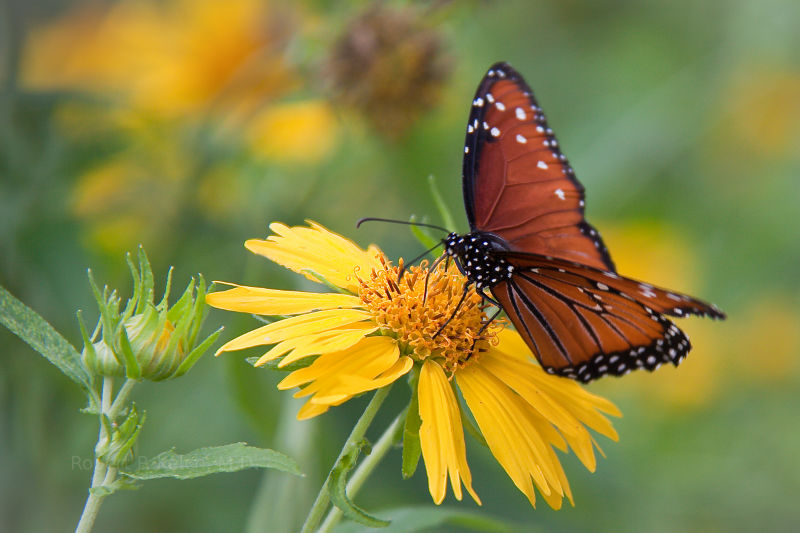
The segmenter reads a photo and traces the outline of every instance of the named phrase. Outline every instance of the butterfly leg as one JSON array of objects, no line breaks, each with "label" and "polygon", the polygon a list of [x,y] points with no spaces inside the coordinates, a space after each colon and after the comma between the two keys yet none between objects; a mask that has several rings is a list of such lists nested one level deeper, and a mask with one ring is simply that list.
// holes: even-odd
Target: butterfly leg
[{"label": "butterfly leg", "polygon": [[469,291],[470,286],[469,284],[465,284],[463,292],[455,308],[451,314],[448,318],[437,331],[432,338],[436,338],[444,329],[450,322],[455,316],[460,309],[463,303],[466,298]]},{"label": "butterfly leg", "polygon": [[425,304],[427,299],[428,285],[429,277],[431,273],[438,265],[444,257],[447,260],[445,270],[449,267],[449,261],[450,257],[447,255],[441,255],[435,259],[429,268],[427,273],[425,277],[423,297],[423,305]]}]

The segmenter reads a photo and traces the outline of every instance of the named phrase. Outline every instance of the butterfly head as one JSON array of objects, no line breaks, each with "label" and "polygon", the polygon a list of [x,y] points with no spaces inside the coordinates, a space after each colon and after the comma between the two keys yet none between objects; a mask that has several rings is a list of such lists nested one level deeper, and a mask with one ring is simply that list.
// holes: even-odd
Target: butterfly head
[{"label": "butterfly head", "polygon": [[467,277],[469,281],[475,283],[478,289],[489,288],[510,278],[515,268],[498,252],[508,251],[508,247],[503,239],[489,233],[479,232],[473,232],[463,235],[451,233],[443,241],[446,254],[454,258],[459,270]]}]

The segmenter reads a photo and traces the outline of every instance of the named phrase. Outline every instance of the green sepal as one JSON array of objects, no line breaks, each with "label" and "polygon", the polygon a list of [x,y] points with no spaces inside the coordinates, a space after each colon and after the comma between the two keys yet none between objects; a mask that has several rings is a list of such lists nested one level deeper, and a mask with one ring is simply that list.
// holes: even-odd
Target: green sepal
[{"label": "green sepal", "polygon": [[119,328],[119,346],[125,361],[126,378],[137,380],[141,379],[142,373],[141,365],[139,363],[133,352],[124,323],[120,323]]},{"label": "green sepal", "polygon": [[417,468],[421,453],[421,446],[419,434],[419,430],[421,426],[421,420],[419,414],[419,406],[417,388],[419,374],[419,370],[416,366],[409,375],[409,385],[411,388],[411,400],[407,408],[402,437],[402,461],[401,474],[404,479],[408,479],[413,476]]},{"label": "green sepal", "polygon": [[127,478],[117,478],[115,481],[108,485],[100,485],[89,489],[89,492],[94,495],[102,498],[112,494],[120,490],[135,490],[139,489],[141,485]]},{"label": "green sepal", "polygon": [[[272,370],[287,372],[298,370],[309,367],[316,360],[318,356],[309,356],[302,359],[283,366],[279,366],[280,362],[280,359],[273,359],[257,367]],[[253,356],[245,359],[246,362],[254,366],[260,358],[259,356]]]},{"label": "green sepal", "polygon": [[347,495],[346,488],[348,472],[355,466],[359,454],[362,449],[368,454],[371,447],[367,441],[363,440],[362,442],[350,448],[337,463],[331,473],[329,491],[331,502],[342,511],[344,517],[364,525],[375,528],[388,526],[390,522],[373,516],[354,504]]},{"label": "green sepal", "polygon": [[217,339],[225,327],[221,327],[211,334],[201,343],[191,351],[177,369],[172,377],[180,377],[193,367],[194,365],[205,352]]}]

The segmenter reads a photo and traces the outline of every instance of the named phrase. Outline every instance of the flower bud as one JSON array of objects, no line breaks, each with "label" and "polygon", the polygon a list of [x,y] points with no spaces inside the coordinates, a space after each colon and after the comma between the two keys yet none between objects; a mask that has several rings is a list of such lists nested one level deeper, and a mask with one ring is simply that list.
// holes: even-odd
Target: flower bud
[{"label": "flower bud", "polygon": [[106,422],[110,426],[108,432],[110,436],[98,442],[95,451],[97,458],[108,465],[119,468],[130,464],[134,458],[133,448],[146,417],[144,411],[140,417],[135,405],[132,404],[128,414],[124,421],[118,425]]},{"label": "flower bud", "polygon": [[81,329],[84,339],[83,361],[87,368],[97,375],[107,376],[124,375],[131,379],[145,379],[156,381],[177,377],[189,370],[216,339],[222,329],[213,333],[201,342],[196,344],[197,336],[207,311],[205,303],[206,288],[204,279],[200,275],[197,281],[193,278],[177,302],[171,308],[167,302],[170,291],[172,270],[168,273],[164,295],[159,304],[154,302],[153,276],[149,262],[144,252],[140,247],[138,269],[128,255],[128,262],[133,278],[133,295],[127,302],[124,310],[120,311],[120,300],[116,293],[105,287],[101,292],[89,272],[90,281],[100,309],[100,320],[91,341],[81,320]]},{"label": "flower bud", "polygon": [[93,343],[87,343],[84,348],[81,355],[84,364],[93,374],[106,377],[121,377],[125,375],[125,369],[114,353],[103,340]]}]

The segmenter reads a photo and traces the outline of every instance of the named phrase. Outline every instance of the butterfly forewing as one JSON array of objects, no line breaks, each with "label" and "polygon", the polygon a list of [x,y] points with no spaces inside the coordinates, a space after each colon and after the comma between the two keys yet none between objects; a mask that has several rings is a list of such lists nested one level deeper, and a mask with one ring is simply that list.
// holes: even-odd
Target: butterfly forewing
[{"label": "butterfly forewing", "polygon": [[606,374],[623,375],[638,367],[653,370],[666,362],[678,364],[691,348],[688,338],[666,316],[701,315],[724,319],[724,314],[715,307],[692,297],[619,276],[600,236],[584,219],[584,189],[578,182],[529,87],[517,72],[505,63],[497,63],[487,73],[478,88],[472,104],[466,136],[463,175],[464,200],[472,233],[464,236],[452,235],[446,241],[447,252],[455,257],[462,271],[479,290],[488,288],[546,370],[586,382]]},{"label": "butterfly forewing", "polygon": [[615,270],[601,237],[584,219],[584,189],[577,180],[532,92],[520,75],[505,63],[497,63],[487,73],[475,94],[467,128],[463,169],[464,196],[468,219],[473,231],[490,232],[504,239],[512,249],[554,256],[609,270]]}]

